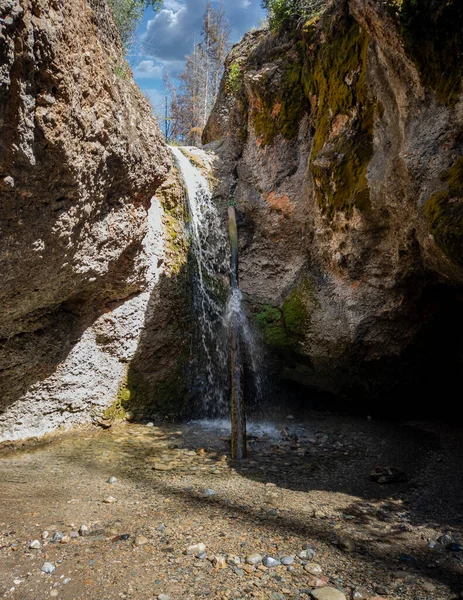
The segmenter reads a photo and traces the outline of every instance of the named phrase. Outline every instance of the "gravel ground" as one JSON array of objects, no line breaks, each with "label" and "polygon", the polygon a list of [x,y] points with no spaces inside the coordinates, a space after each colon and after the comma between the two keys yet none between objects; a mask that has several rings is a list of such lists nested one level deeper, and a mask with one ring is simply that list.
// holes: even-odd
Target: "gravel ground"
[{"label": "gravel ground", "polygon": [[[289,417],[273,424],[250,426],[249,458],[238,464],[228,458],[229,436],[218,424],[144,425],[122,423],[107,430],[84,430],[50,438],[41,444],[4,447],[0,452],[0,597],[11,599],[155,599],[200,598],[225,599],[258,598],[274,600],[313,598],[328,600],[387,598],[426,600],[451,600],[462,597],[463,576],[463,482],[461,476],[463,449],[460,431],[447,426],[416,423],[397,425],[314,412],[300,422]],[[399,481],[380,484],[369,476],[379,466],[378,476]]]}]

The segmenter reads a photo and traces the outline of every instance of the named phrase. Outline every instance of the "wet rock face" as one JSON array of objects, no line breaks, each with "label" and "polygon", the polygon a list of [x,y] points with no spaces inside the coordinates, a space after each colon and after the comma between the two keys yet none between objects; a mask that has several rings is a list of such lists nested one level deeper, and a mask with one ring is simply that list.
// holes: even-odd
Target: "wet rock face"
[{"label": "wet rock face", "polygon": [[[463,153],[463,102],[460,88],[455,88],[452,73],[443,72],[450,85],[425,73],[415,52],[413,20],[373,0],[335,2],[328,16],[305,26],[297,38],[265,32],[250,33],[230,54],[219,98],[204,135],[204,142],[220,141],[217,199],[235,198],[239,218],[241,285],[274,362],[274,368],[281,377],[351,399],[342,406],[358,406],[373,399],[381,400],[379,411],[388,414],[399,391],[425,390],[426,395],[443,394],[461,367],[461,286],[463,282],[461,255],[461,204],[463,193],[460,158]],[[426,39],[426,52],[437,71],[444,50],[439,40]],[[462,46],[460,23],[448,41],[454,49]],[[418,21],[431,18],[437,28],[446,13],[419,15]],[[420,11],[435,10],[426,1]]]},{"label": "wet rock face", "polygon": [[[61,423],[77,421],[85,413],[97,412],[114,398],[144,321],[146,302],[137,295],[147,290],[162,272],[163,236],[162,206],[151,200],[171,168],[171,158],[145,99],[133,81],[123,55],[118,32],[104,0],[73,0],[65,3],[52,0],[0,0],[0,160],[0,437],[42,433]],[[151,226],[147,216],[151,205]]]}]

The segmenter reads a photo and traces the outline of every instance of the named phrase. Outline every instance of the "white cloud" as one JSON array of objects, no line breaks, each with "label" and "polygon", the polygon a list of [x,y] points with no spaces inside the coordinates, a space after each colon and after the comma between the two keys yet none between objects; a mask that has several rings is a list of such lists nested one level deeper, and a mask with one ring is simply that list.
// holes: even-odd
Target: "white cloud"
[{"label": "white cloud", "polygon": [[163,66],[155,64],[153,60],[143,60],[137,65],[133,68],[134,76],[141,79],[146,78],[150,78],[154,79],[161,78],[163,74]]}]

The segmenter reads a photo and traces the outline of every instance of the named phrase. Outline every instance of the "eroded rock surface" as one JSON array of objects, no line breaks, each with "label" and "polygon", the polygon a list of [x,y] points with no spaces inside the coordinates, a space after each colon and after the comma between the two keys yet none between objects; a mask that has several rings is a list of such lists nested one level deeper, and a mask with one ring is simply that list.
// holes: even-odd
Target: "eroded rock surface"
[{"label": "eroded rock surface", "polygon": [[65,3],[52,0],[0,0],[0,256],[0,440],[41,434],[63,424],[70,425],[100,414],[116,399],[145,321],[148,303],[158,278],[169,270],[166,212],[158,199],[152,199],[171,169],[171,158],[146,100],[134,82],[123,54],[118,32],[104,0],[73,0]]},{"label": "eroded rock surface", "polygon": [[[284,378],[352,399],[345,407],[370,402],[369,410],[391,414],[413,404],[411,396],[430,399],[451,396],[449,382],[458,382],[461,365],[462,206],[463,105],[458,54],[463,46],[461,35],[463,18],[458,2],[450,2],[442,10],[425,1],[419,8],[371,0],[334,1],[325,15],[306,24],[297,35],[251,32],[230,53],[219,98],[204,135],[204,143],[213,143],[222,159],[218,172],[217,199],[226,202],[233,198],[239,214],[241,285],[249,300],[251,310],[274,359],[274,369]],[[388,400],[372,408],[371,399]],[[444,27],[449,35],[439,36]]]}]

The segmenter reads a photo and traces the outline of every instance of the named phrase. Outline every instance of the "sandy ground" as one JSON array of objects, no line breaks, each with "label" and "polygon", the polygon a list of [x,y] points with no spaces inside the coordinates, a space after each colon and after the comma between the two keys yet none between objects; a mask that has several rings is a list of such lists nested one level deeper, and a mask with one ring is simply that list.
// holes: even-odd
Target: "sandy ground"
[{"label": "sandy ground", "polygon": [[[275,600],[309,598],[316,583],[341,590],[348,600],[374,597],[440,600],[459,598],[463,587],[463,552],[454,551],[463,540],[463,483],[462,479],[463,447],[461,431],[433,423],[397,425],[312,412],[302,422],[286,418],[272,425],[251,427],[248,459],[239,464],[229,460],[227,434],[216,425],[195,424],[150,426],[121,423],[108,430],[84,430],[48,440],[37,446],[15,446],[0,450],[0,597],[11,599],[156,599],[162,593],[172,598],[258,598]],[[370,472],[376,467],[394,466],[406,473],[407,481],[382,485],[370,479]],[[277,559],[287,554],[295,560],[291,566],[267,567],[246,565],[246,557],[254,552]],[[187,548],[198,543],[206,544],[205,557],[184,554]],[[306,562],[320,564],[322,574],[314,578]],[[51,575],[40,571],[46,561],[56,568]],[[428,546],[444,534],[450,535],[442,544]],[[83,536],[76,533],[83,524],[90,530]],[[30,549],[33,540],[39,540],[41,548]],[[52,540],[56,532],[64,536],[64,541]],[[296,556],[309,547],[308,558]],[[107,483],[110,476],[117,477],[117,483]]]}]

